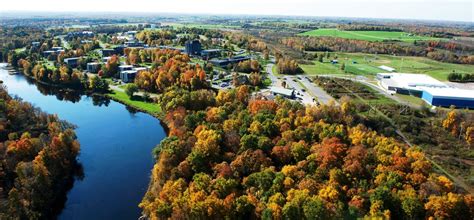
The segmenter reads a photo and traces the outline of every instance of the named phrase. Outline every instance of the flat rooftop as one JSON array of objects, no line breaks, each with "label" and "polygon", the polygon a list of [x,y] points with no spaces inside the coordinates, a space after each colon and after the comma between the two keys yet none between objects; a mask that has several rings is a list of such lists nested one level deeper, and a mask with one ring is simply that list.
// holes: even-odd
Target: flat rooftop
[{"label": "flat rooftop", "polygon": [[288,96],[292,96],[293,94],[293,90],[288,89],[279,87],[271,87],[269,88],[271,92],[284,95]]},{"label": "flat rooftop", "polygon": [[381,76],[390,76],[390,78],[382,78],[381,81],[390,86],[401,88],[407,88],[414,89],[414,87],[436,87],[445,88],[449,87],[445,84],[427,75],[423,74],[401,73],[379,73],[376,75]]},{"label": "flat rooftop", "polygon": [[126,71],[122,71],[121,74],[135,74],[138,72],[135,70],[128,70]]},{"label": "flat rooftop", "polygon": [[432,95],[433,97],[450,98],[465,99],[474,100],[474,90],[461,89],[449,87],[447,88],[441,88],[423,87],[422,89]]}]

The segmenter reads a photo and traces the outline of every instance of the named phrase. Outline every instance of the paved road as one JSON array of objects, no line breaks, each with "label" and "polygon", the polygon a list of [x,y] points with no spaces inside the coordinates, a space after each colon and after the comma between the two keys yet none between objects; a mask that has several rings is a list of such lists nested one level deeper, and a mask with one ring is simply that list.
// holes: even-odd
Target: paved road
[{"label": "paved road", "polygon": [[271,86],[276,87],[282,86],[281,85],[281,80],[277,79],[279,78],[273,74],[273,68],[274,64],[267,64],[266,69],[267,74],[270,79],[272,83]]},{"label": "paved road", "polygon": [[[304,104],[315,104],[315,101],[314,101],[312,96],[306,92],[303,92],[303,90],[307,90],[297,82],[297,78],[293,78],[288,76],[278,78],[273,72],[273,64],[269,64],[266,66],[266,70],[268,74],[268,76],[272,83],[271,84],[272,87],[278,87],[283,88],[282,86],[282,82],[286,82],[286,87],[289,89],[294,89],[296,94],[295,94],[298,100],[300,101]],[[292,80],[295,79],[295,81]]]},{"label": "paved road", "polygon": [[70,49],[70,45],[69,44],[65,39],[65,36],[67,35],[61,35],[57,36],[61,41],[63,45],[63,48],[66,49]]},{"label": "paved road", "polygon": [[317,98],[320,103],[327,104],[331,102],[332,100],[337,106],[338,104],[338,102],[331,96],[327,93],[321,88],[310,81],[304,76],[300,76],[301,80],[300,81],[308,90],[309,94],[310,92],[312,96]]},{"label": "paved road", "polygon": [[337,102],[328,94],[322,89],[317,86],[308,80],[304,75],[290,76],[286,75],[280,79],[273,73],[273,64],[269,64],[266,66],[266,70],[270,79],[271,79],[273,87],[282,87],[282,81],[286,82],[288,88],[295,89],[297,94],[296,96],[301,100],[303,104],[315,104],[315,100],[316,101],[323,104],[328,104],[333,99],[337,105]]}]

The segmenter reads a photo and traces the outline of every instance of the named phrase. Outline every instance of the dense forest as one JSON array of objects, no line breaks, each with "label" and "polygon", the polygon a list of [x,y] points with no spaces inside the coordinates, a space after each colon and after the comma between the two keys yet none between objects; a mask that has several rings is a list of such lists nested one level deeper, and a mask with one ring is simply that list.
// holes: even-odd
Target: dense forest
[{"label": "dense forest", "polygon": [[23,47],[31,44],[32,41],[37,41],[41,39],[45,34],[43,29],[32,27],[21,27],[23,26],[15,27],[4,27],[0,26],[0,61],[6,62],[8,57],[9,51],[14,49]]},{"label": "dense forest", "polygon": [[[251,98],[249,88],[245,85],[232,90],[215,93],[207,90],[190,90],[174,86],[166,89],[159,101],[166,112],[165,121],[169,128],[169,135],[154,151],[157,162],[153,169],[149,189],[140,205],[145,215],[153,219],[225,219],[332,219],[365,217],[381,217],[399,219],[446,218],[472,219],[474,214],[474,199],[472,195],[463,193],[446,177],[435,173],[434,169],[419,147],[410,148],[396,139],[382,135],[363,125],[365,118],[357,113],[354,103],[345,100],[340,106],[330,105],[305,107],[298,103],[282,99],[270,100]],[[200,101],[188,98],[192,95],[201,97]]]},{"label": "dense forest", "polygon": [[206,81],[206,74],[202,67],[198,64],[194,65],[189,64],[190,59],[188,55],[183,54],[176,50],[158,50],[150,50],[151,55],[150,57],[153,62],[152,70],[140,72],[135,79],[135,83],[139,88],[149,92],[162,92],[167,88],[174,85],[178,85],[190,89],[194,89],[207,88],[208,84]]},{"label": "dense forest", "polygon": [[40,82],[58,86],[95,92],[104,92],[108,91],[109,87],[107,81],[99,77],[95,76],[90,77],[85,73],[71,68],[66,65],[63,65],[58,68],[54,69],[48,68],[46,65],[33,62],[33,63],[25,59],[20,59],[18,62],[20,67],[25,75],[31,77]]},{"label": "dense forest", "polygon": [[14,98],[8,95],[3,85],[0,89],[0,219],[51,219],[62,208],[66,192],[70,187],[79,167],[76,158],[79,152],[79,146],[72,125],[60,120],[55,116],[44,113],[30,104]]}]

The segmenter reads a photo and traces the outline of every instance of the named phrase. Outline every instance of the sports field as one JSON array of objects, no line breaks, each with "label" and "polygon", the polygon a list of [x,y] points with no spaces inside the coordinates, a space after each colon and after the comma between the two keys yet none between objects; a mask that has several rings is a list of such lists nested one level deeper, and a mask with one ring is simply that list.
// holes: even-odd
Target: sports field
[{"label": "sports field", "polygon": [[298,34],[304,36],[320,36],[337,37],[349,39],[372,41],[396,40],[405,42],[409,42],[427,40],[438,40],[441,38],[435,38],[429,37],[419,36],[404,32],[377,31],[346,31],[335,29],[331,29],[318,29]]},{"label": "sports field", "polygon": [[[351,74],[367,76],[375,76],[376,73],[387,72],[377,67],[383,65],[388,66],[396,69],[396,72],[405,73],[421,73],[429,75],[441,81],[447,81],[448,74],[454,71],[458,73],[472,73],[474,69],[474,65],[468,65],[445,63],[432,60],[427,58],[421,57],[394,56],[388,55],[378,55],[359,53],[330,53],[330,59],[324,58],[323,63],[315,60],[312,65],[300,65],[306,74],[314,75],[321,74]],[[330,60],[336,59],[337,56],[338,64],[331,64]],[[343,62],[345,65],[345,71],[341,70],[340,67]]]}]

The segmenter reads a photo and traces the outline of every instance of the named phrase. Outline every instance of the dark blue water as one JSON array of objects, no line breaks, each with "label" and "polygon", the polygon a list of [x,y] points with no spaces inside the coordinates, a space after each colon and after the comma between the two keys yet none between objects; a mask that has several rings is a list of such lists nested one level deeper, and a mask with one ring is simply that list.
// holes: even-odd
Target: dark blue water
[{"label": "dark blue water", "polygon": [[65,207],[58,219],[136,219],[141,215],[138,205],[147,189],[150,174],[154,161],[151,153],[153,148],[166,136],[165,132],[159,120],[147,114],[130,111],[122,104],[112,101],[91,98],[84,95],[70,94],[63,91],[51,91],[35,84],[28,80],[22,75],[8,75],[7,71],[0,67],[0,78],[7,87],[10,95],[16,95],[49,113],[56,114],[62,119],[77,125],[76,133],[81,146],[79,161],[83,166],[84,178],[75,180],[73,187],[68,193]]}]

